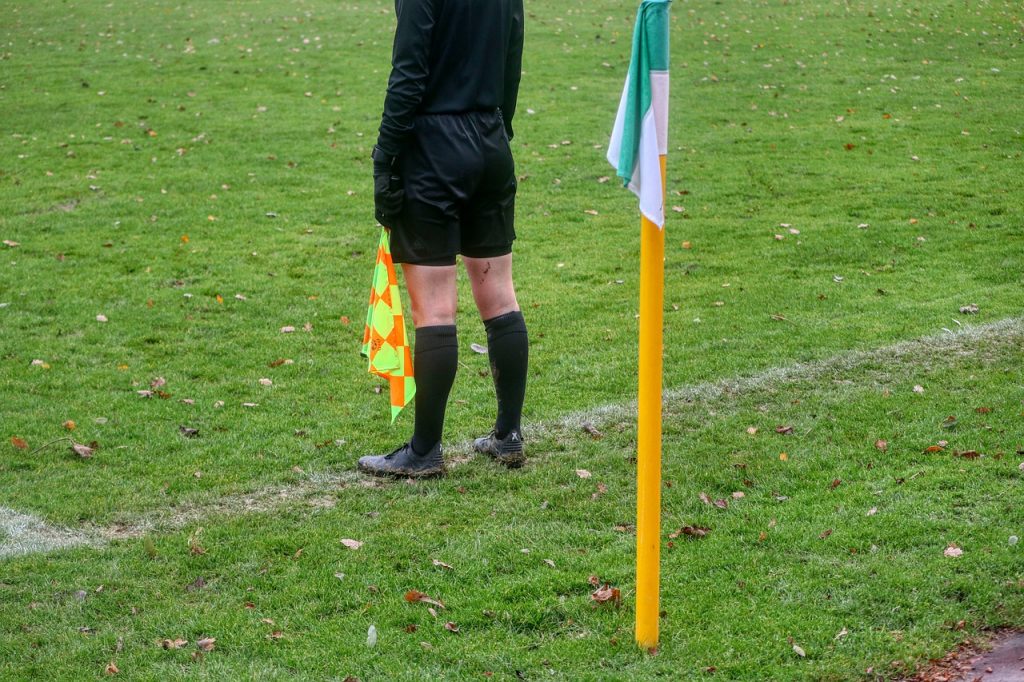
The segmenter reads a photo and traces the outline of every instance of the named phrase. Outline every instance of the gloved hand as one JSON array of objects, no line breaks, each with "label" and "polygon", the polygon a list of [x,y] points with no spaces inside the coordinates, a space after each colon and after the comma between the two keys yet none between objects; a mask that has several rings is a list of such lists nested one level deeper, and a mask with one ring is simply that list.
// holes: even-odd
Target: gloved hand
[{"label": "gloved hand", "polygon": [[375,219],[390,230],[399,227],[402,206],[404,199],[404,191],[402,179],[395,168],[394,159],[375,146],[372,153],[373,165]]}]

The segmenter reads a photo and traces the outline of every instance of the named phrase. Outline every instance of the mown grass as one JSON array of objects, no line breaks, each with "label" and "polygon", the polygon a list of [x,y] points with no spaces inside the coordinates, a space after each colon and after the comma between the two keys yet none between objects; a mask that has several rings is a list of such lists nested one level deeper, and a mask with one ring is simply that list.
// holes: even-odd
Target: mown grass
[{"label": "mown grass", "polygon": [[[666,616],[661,656],[650,659],[631,650],[629,609],[591,611],[586,575],[598,573],[629,592],[632,538],[611,528],[632,518],[629,421],[592,442],[570,433],[531,444],[537,463],[515,477],[477,463],[458,467],[447,482],[338,490],[338,507],[313,514],[297,503],[272,514],[221,518],[154,535],[155,560],[132,541],[4,562],[0,671],[11,678],[98,675],[113,657],[129,676],[421,676],[554,671],[564,677],[696,675],[708,665],[735,679],[857,678],[867,666],[932,655],[962,635],[943,626],[966,618],[969,630],[1021,620],[1019,573],[1004,537],[1021,529],[1011,455],[1021,444],[1019,346],[934,371],[900,365],[909,383],[928,387],[920,397],[901,384],[883,399],[874,372],[862,367],[839,385],[776,387],[751,403],[671,412],[666,420],[666,522],[715,523],[709,538],[665,552]],[[306,472],[347,471],[360,454],[388,449],[404,437],[409,418],[389,429],[386,404],[356,356],[376,234],[370,212],[369,161],[386,79],[393,20],[389,3],[109,3],[105,6],[11,3],[0,36],[0,238],[20,244],[3,248],[0,275],[1,504],[66,525],[105,524],[306,478]],[[1018,87],[1021,9],[1008,2],[887,8],[860,2],[721,5],[677,0],[673,8],[672,206],[666,263],[666,387],[735,376],[1021,314],[1024,243]],[[521,179],[515,269],[532,339],[527,426],[634,396],[638,239],[633,198],[610,182],[603,152],[626,66],[633,8],[603,1],[531,4],[515,151]],[[484,335],[470,310],[459,317],[463,366],[454,392],[447,438],[454,445],[488,428],[493,399],[485,359],[467,348]],[[412,587],[445,599],[462,633],[435,632],[432,619],[399,598]],[[155,637],[219,637],[201,665],[151,646]],[[699,490],[732,492],[747,477],[759,490],[717,518],[695,500]],[[975,462],[921,460],[920,450],[938,437],[987,455]],[[802,422],[786,467],[763,434],[775,423]],[[286,637],[272,642],[243,604],[249,586]],[[78,462],[63,443],[32,451],[65,434],[100,446],[94,459]],[[879,488],[894,496],[893,512],[861,517]],[[947,413],[961,416],[963,442],[934,430]],[[591,469],[610,489],[596,500],[575,468]],[[138,398],[156,376],[166,378],[167,400]],[[201,525],[206,556],[188,555],[187,538]],[[370,621],[382,629],[377,650],[360,646]],[[945,559],[940,550],[954,540],[967,548],[960,560]],[[339,547],[340,536],[366,540],[362,554]],[[884,463],[870,444],[880,437],[893,443]],[[994,408],[990,420],[965,418],[985,403]],[[428,563],[434,556],[457,567],[450,575]],[[211,588],[181,591],[199,574]],[[410,618],[422,626],[419,636],[400,632]],[[973,319],[957,312],[969,302],[981,307]],[[181,437],[180,425],[199,428],[199,439]],[[796,661],[786,636],[809,652]]]}]

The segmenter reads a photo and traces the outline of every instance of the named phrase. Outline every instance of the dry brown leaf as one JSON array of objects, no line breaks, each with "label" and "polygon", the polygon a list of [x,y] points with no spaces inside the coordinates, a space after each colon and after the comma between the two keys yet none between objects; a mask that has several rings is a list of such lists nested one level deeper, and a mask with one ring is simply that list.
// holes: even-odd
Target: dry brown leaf
[{"label": "dry brown leaf", "polygon": [[879,439],[874,444],[875,448],[882,452],[886,452],[888,448],[888,444],[886,440]]},{"label": "dry brown leaf", "polygon": [[710,497],[703,491],[699,493],[699,499],[705,504],[709,506],[713,504]]},{"label": "dry brown leaf", "polygon": [[29,446],[27,442],[21,438],[16,436],[12,436],[10,440],[12,445],[16,448],[24,450],[29,448]]},{"label": "dry brown leaf", "polygon": [[183,639],[178,638],[173,640],[169,639],[164,639],[160,641],[161,647],[166,650],[174,650],[179,649],[183,647],[188,644],[188,641]]},{"label": "dry brown leaf", "polygon": [[340,543],[350,549],[354,550],[358,550],[365,543],[356,540],[347,538],[340,539]]},{"label": "dry brown leaf", "polygon": [[674,539],[681,535],[685,535],[697,538],[701,538],[706,536],[710,532],[711,528],[696,526],[688,526],[682,526],[679,530],[670,533],[668,537]]},{"label": "dry brown leaf", "polygon": [[447,607],[440,601],[433,599],[426,594],[418,590],[413,589],[406,592],[404,596],[405,601],[412,603],[420,602],[437,606],[443,609]]},{"label": "dry brown leaf", "polygon": [[932,453],[939,452],[943,451],[943,447],[939,445],[933,445],[928,447],[923,451],[926,453]]},{"label": "dry brown leaf", "polygon": [[975,459],[981,457],[980,453],[974,450],[967,450],[965,451],[954,451],[954,456],[956,456],[968,459]]},{"label": "dry brown leaf", "polygon": [[585,421],[582,425],[583,430],[594,438],[597,439],[603,438],[603,434],[589,421]]},{"label": "dry brown leaf", "polygon": [[445,629],[451,632],[455,633],[459,633],[459,627],[453,622],[450,621],[445,623]]},{"label": "dry brown leaf", "polygon": [[437,567],[443,568],[449,570],[454,570],[453,566],[441,561],[436,559],[432,559],[432,564]]},{"label": "dry brown leaf", "polygon": [[117,675],[120,671],[116,664],[112,661],[107,664],[105,668],[105,673],[108,675]]},{"label": "dry brown leaf", "polygon": [[590,471],[583,469],[578,469],[574,471],[578,477],[582,479],[589,479],[592,475]]},{"label": "dry brown leaf", "polygon": [[787,425],[781,425],[776,427],[775,432],[779,434],[786,435],[792,435],[794,432],[794,427]]},{"label": "dry brown leaf", "polygon": [[827,529],[819,535],[820,540],[821,539],[826,539],[833,533],[833,529]]},{"label": "dry brown leaf", "polygon": [[747,434],[752,435],[752,436],[757,434],[758,432],[758,428],[754,426],[751,426],[746,429]]},{"label": "dry brown leaf", "polygon": [[91,444],[92,447],[72,441],[72,445],[71,448],[75,454],[79,455],[82,458],[92,458],[95,448],[95,443]]},{"label": "dry brown leaf", "polygon": [[212,651],[215,647],[216,638],[202,638],[197,641],[196,644],[199,649],[204,652]]},{"label": "dry brown leaf", "polygon": [[617,588],[612,588],[608,583],[606,583],[594,591],[591,595],[591,599],[596,603],[601,604],[610,602],[619,607],[621,600],[620,590]]},{"label": "dry brown leaf", "polygon": [[962,556],[964,550],[954,543],[950,543],[944,551],[944,556],[952,558],[956,558]]}]

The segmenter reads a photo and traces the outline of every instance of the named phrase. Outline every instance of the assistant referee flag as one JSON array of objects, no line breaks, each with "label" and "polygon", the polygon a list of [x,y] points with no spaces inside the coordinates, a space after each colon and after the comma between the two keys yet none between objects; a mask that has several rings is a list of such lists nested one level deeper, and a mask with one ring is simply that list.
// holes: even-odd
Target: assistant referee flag
[{"label": "assistant referee flag", "polygon": [[633,38],[631,60],[606,157],[617,170],[617,174],[639,198],[640,211],[649,220],[660,228],[664,226],[664,195],[660,157],[667,153],[669,79],[669,0],[643,0],[638,11]]}]

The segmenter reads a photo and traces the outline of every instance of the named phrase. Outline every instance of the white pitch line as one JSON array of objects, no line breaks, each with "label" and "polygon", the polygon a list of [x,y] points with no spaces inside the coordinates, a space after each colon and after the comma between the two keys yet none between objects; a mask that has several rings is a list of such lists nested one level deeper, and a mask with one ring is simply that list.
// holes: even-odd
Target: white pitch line
[{"label": "white pitch line", "polygon": [[6,507],[0,507],[0,559],[39,552],[49,552],[61,549],[97,543],[84,533],[60,527],[49,525],[37,516],[21,513]]},{"label": "white pitch line", "polygon": [[[178,529],[215,513],[238,514],[268,511],[287,504],[304,501],[315,507],[332,506],[322,501],[323,493],[348,485],[383,485],[380,481],[349,471],[324,470],[307,472],[306,479],[290,485],[266,488],[242,495],[232,495],[207,502],[199,502],[181,507],[173,514],[161,511],[147,513],[125,523],[79,531],[48,525],[40,518],[0,506],[0,559],[38,552],[44,553],[81,545],[99,546],[110,540],[139,537],[149,532]],[[708,401],[755,391],[774,385],[841,375],[867,363],[896,369],[912,358],[917,363],[935,356],[970,355],[984,352],[983,343],[1014,343],[1024,349],[1024,318],[1016,317],[976,326],[964,326],[956,331],[922,337],[870,350],[844,352],[818,361],[775,367],[744,377],[735,377],[674,388],[663,393],[666,407],[681,402]],[[575,412],[553,421],[527,424],[528,435],[539,437],[565,431],[579,431],[584,423],[599,425],[634,417],[636,410],[635,400]],[[449,467],[457,466],[468,460],[472,450],[472,441],[462,441],[449,448]]]}]

